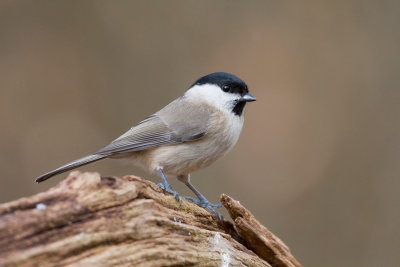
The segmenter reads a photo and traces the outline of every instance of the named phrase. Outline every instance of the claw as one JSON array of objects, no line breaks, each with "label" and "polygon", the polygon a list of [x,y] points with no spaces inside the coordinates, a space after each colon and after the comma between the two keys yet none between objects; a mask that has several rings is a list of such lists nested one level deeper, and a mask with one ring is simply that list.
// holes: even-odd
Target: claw
[{"label": "claw", "polygon": [[158,186],[162,189],[174,196],[177,201],[181,204],[182,202],[181,198],[179,194],[179,193],[172,189],[170,185],[168,184],[166,185],[162,183],[158,183],[157,186]]},{"label": "claw", "polygon": [[165,190],[165,187],[163,183],[158,183],[157,186],[164,190]]},{"label": "claw", "polygon": [[199,201],[196,199],[192,197],[187,197],[185,196],[184,198],[193,202],[198,205],[199,205]]},{"label": "claw", "polygon": [[171,191],[173,192],[169,191],[168,192],[172,194],[179,203],[181,206],[182,202],[180,195],[175,191]]},{"label": "claw", "polygon": [[223,216],[214,209],[218,208],[222,206],[222,203],[214,204],[210,203],[207,199],[203,198],[199,200],[196,199],[191,197],[183,197],[193,202],[199,206],[204,208],[208,210],[218,217],[221,222],[223,220]]}]

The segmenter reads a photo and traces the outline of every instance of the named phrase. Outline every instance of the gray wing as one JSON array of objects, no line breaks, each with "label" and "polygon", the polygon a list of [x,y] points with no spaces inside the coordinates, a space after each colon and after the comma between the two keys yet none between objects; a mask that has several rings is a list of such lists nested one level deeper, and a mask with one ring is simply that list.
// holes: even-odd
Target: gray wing
[{"label": "gray wing", "polygon": [[159,146],[178,144],[199,139],[207,133],[208,123],[208,119],[211,114],[210,110],[202,108],[198,109],[189,104],[184,97],[182,97],[174,101],[158,112],[144,120],[108,145],[94,154],[107,155],[118,153],[131,152],[143,150]]}]

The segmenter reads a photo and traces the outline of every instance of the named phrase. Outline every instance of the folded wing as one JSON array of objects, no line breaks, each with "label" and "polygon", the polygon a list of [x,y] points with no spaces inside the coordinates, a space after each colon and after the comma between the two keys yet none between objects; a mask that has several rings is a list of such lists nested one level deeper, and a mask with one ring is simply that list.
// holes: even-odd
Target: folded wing
[{"label": "folded wing", "polygon": [[134,152],[164,145],[173,145],[196,140],[204,136],[207,132],[207,120],[210,112],[205,109],[199,109],[191,107],[184,99],[177,99],[163,109],[133,127],[128,131],[105,147],[94,153],[98,155],[109,155],[119,153]]}]

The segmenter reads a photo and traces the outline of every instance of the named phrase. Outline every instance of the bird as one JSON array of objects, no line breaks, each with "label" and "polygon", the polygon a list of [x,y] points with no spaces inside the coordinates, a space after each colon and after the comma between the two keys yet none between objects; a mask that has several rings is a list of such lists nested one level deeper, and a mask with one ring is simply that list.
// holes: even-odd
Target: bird
[{"label": "bird", "polygon": [[207,167],[230,151],[237,142],[243,127],[245,106],[247,102],[257,101],[255,97],[251,95],[245,82],[233,74],[222,72],[214,72],[196,80],[185,93],[157,112],[143,120],[106,146],[91,154],[68,163],[56,169],[37,177],[36,182],[40,183],[54,176],[93,162],[107,158],[118,159],[128,159],[135,165],[143,168],[151,173],[158,173],[162,181],[158,186],[172,195],[181,203],[181,198],[178,192],[173,190],[166,177],[174,176],[183,183],[196,195],[197,199],[190,197],[185,198],[210,211],[222,220],[222,215],[215,210],[223,205],[210,203],[192,184],[190,180],[190,174],[197,170]]}]

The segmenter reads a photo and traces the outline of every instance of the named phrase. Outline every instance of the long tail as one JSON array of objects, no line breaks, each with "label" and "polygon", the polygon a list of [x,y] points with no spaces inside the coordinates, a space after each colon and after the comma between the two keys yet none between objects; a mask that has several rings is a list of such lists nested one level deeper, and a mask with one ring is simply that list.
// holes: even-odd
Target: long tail
[{"label": "long tail", "polygon": [[62,173],[81,166],[100,160],[107,157],[107,155],[103,155],[93,154],[92,155],[86,156],[71,162],[60,167],[54,170],[44,174],[40,176],[36,179],[36,182],[39,183],[44,181],[50,178],[55,175]]}]

